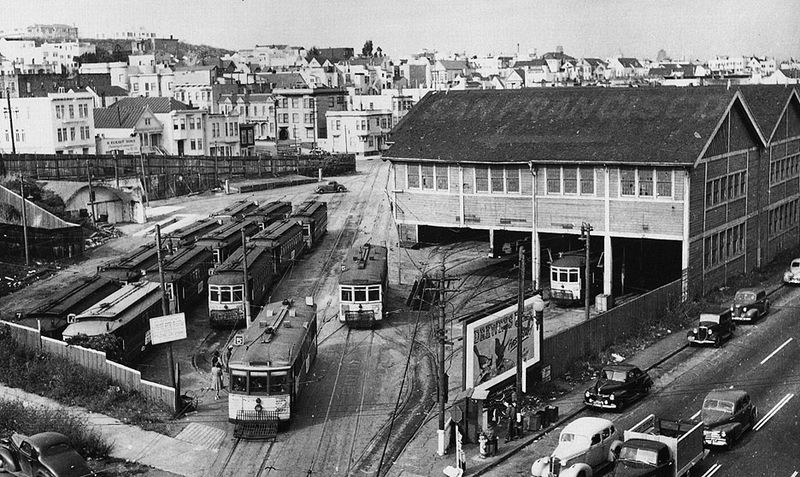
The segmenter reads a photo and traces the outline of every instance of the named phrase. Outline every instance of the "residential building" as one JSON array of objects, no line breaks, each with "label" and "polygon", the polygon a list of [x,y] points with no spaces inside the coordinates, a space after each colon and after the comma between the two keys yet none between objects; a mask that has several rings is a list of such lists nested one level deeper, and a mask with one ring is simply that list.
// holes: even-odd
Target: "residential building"
[{"label": "residential building", "polygon": [[77,74],[68,76],[50,73],[52,74],[17,74],[12,77],[16,79],[17,87],[17,96],[22,97],[40,97],[45,96],[49,93],[53,93],[64,92],[70,90],[78,91],[83,90],[87,87],[101,87],[110,86],[110,76],[107,74]]},{"label": "residential building", "polygon": [[292,141],[298,144],[310,144],[313,148],[321,139],[328,139],[326,117],[327,111],[343,111],[347,109],[347,93],[344,89],[324,88],[274,88],[272,93],[277,103],[277,128],[279,141]]},{"label": "residential building", "polygon": [[211,156],[237,156],[241,155],[240,145],[241,141],[239,126],[239,117],[238,113],[234,112],[229,114],[223,113],[210,113],[204,115],[206,120],[205,143]]},{"label": "residential building", "polygon": [[94,103],[94,108],[102,108],[110,106],[121,99],[129,97],[128,91],[117,86],[110,85],[108,86],[88,86],[84,89],[93,95]]},{"label": "residential building", "polygon": [[[140,138],[143,150],[158,154],[177,155],[206,155],[208,150],[205,143],[206,111],[194,109],[190,106],[173,98],[157,97],[129,97],[118,101],[108,108],[111,113],[103,113],[106,119],[103,123],[107,130],[115,125],[113,114],[117,112],[119,116],[116,122],[121,129],[127,129],[129,134],[136,133]],[[157,129],[159,125],[152,121],[148,123],[149,112],[155,117],[161,128],[160,134]],[[124,136],[124,132],[114,133],[115,137]]]},{"label": "residential building", "polygon": [[227,114],[238,113],[240,120],[240,128],[246,125],[252,126],[254,145],[268,141],[275,141],[275,101],[272,93],[251,92],[246,89],[244,93],[222,94],[219,101],[219,111]]},{"label": "residential building", "polygon": [[305,64],[306,49],[302,47],[286,45],[257,45],[253,48],[239,50],[236,54],[241,61],[258,65],[263,72],[269,69],[278,70],[300,67]]},{"label": "residential building", "polygon": [[122,88],[128,90],[129,86],[128,75],[128,65],[124,62],[101,62],[99,63],[85,63],[80,66],[79,71],[80,74],[109,74],[111,79],[111,85],[117,86]]},{"label": "residential building", "polygon": [[389,131],[392,127],[392,112],[387,110],[355,110],[353,111],[328,111],[326,114],[328,135],[327,150],[333,153],[345,153],[369,156],[379,154],[388,147],[386,143]]},{"label": "residential building", "polygon": [[431,86],[437,90],[443,90],[453,85],[457,76],[471,73],[473,69],[467,60],[437,60],[433,65],[431,72]]},{"label": "residential building", "polygon": [[193,66],[177,66],[174,70],[174,77],[175,85],[183,85],[187,84],[200,85],[214,85],[218,76],[218,65],[195,65]]},{"label": "residential building", "polygon": [[22,29],[15,29],[11,31],[4,32],[0,31],[0,37],[11,38],[32,38],[51,41],[56,40],[78,40],[78,27],[62,24],[34,24]]},{"label": "residential building", "polygon": [[646,71],[645,67],[636,58],[622,57],[621,57],[607,59],[607,70],[610,71],[612,78],[628,79],[640,77],[644,76]]},{"label": "residential building", "polygon": [[[4,100],[0,106],[3,115],[0,127],[0,151],[7,153],[12,152],[12,134],[14,139],[14,146],[17,153],[46,154],[95,154],[93,110],[93,99],[90,93],[83,91],[70,91],[63,93],[49,93],[43,97],[11,98],[11,111]],[[13,117],[13,132],[10,127],[9,114]]]},{"label": "residential building", "polygon": [[219,108],[220,98],[225,94],[232,94],[237,92],[238,88],[237,84],[179,84],[175,83],[172,97],[193,107],[206,110],[213,113],[219,113]]},{"label": "residential building", "polygon": [[377,110],[390,111],[392,115],[390,128],[395,125],[411,110],[414,105],[419,100],[419,96],[412,95],[410,91],[393,89],[384,89],[380,95],[350,95],[350,110]]},{"label": "residential building", "polygon": [[140,153],[153,154],[162,154],[166,152],[162,146],[162,140],[164,125],[154,114],[149,104],[122,100],[115,103],[109,107],[94,109],[97,154],[106,154],[121,150],[123,154],[136,154]]},{"label": "residential building", "polygon": [[534,287],[548,287],[547,257],[584,248],[579,238],[584,224],[592,225],[591,250],[603,254],[599,262],[604,295],[618,296],[634,289],[650,289],[680,279],[687,298],[716,288],[762,264],[779,252],[800,245],[800,132],[800,101],[797,91],[786,87],[760,87],[646,88],[555,88],[437,93],[426,96],[392,132],[393,147],[383,155],[391,161],[391,175],[387,188],[402,244],[432,241],[449,229],[482,230],[494,253],[505,243],[527,238],[532,242]]},{"label": "residential building", "polygon": [[711,59],[707,62],[709,70],[715,75],[730,75],[728,74],[742,75],[746,73],[745,69],[746,65],[744,57],[738,56],[731,57],[727,56],[716,56],[715,58]]}]

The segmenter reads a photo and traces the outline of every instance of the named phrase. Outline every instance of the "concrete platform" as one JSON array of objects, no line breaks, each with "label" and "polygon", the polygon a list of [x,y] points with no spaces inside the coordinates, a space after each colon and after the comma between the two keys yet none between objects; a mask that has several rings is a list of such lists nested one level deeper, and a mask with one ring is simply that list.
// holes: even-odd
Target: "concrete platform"
[{"label": "concrete platform", "polygon": [[255,191],[266,190],[302,184],[314,183],[318,181],[315,178],[299,175],[287,175],[289,176],[255,178],[240,180],[233,180],[228,183],[228,193],[232,194],[237,193],[246,193]]}]

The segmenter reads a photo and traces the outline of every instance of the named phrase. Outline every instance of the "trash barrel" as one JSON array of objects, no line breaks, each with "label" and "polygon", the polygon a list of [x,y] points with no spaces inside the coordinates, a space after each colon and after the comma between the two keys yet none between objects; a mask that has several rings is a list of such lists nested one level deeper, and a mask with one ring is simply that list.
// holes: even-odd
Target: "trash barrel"
[{"label": "trash barrel", "polygon": [[548,423],[551,424],[555,423],[558,419],[558,407],[550,405],[547,405],[544,410]]},{"label": "trash barrel", "polygon": [[535,415],[539,417],[538,418],[540,422],[541,427],[544,428],[546,427],[550,424],[547,420],[547,416],[544,410],[540,409],[535,412]]},{"label": "trash barrel", "polygon": [[493,456],[497,453],[498,445],[498,438],[496,435],[492,435],[494,436],[489,437],[487,443],[487,449],[486,453],[489,457]]},{"label": "trash barrel", "polygon": [[526,416],[527,419],[526,424],[526,431],[539,431],[542,427],[542,412],[529,412]]}]

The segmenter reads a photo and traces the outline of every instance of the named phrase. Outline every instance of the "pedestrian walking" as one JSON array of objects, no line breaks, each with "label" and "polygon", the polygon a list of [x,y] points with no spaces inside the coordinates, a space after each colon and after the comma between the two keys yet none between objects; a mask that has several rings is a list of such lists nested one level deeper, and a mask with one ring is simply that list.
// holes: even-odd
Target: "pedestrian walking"
[{"label": "pedestrian walking", "polygon": [[222,371],[221,364],[216,363],[211,367],[211,372],[212,384],[215,391],[215,400],[218,400],[220,397],[220,391],[222,388]]}]

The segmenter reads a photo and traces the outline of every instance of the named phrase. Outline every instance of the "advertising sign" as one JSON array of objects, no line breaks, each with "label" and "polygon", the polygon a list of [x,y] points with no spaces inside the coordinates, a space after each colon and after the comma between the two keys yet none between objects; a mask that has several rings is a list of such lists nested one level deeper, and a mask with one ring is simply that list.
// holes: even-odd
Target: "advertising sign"
[{"label": "advertising sign", "polygon": [[153,345],[185,339],[187,335],[185,316],[184,312],[152,318],[150,318],[150,326],[151,340]]},{"label": "advertising sign", "polygon": [[[464,384],[465,388],[486,389],[516,374],[518,341],[517,337],[516,304],[487,316],[472,321],[464,325],[464,357],[465,363]],[[534,319],[533,304],[536,298],[532,297],[525,300],[522,321],[522,345],[523,370],[539,362],[540,358],[539,339],[539,330]],[[526,389],[526,373],[523,372],[523,389]]]},{"label": "advertising sign", "polygon": [[110,153],[114,151],[121,151],[125,154],[139,154],[140,150],[140,144],[138,136],[136,137],[112,138],[104,138],[106,137],[99,138],[99,147],[102,153]]}]

